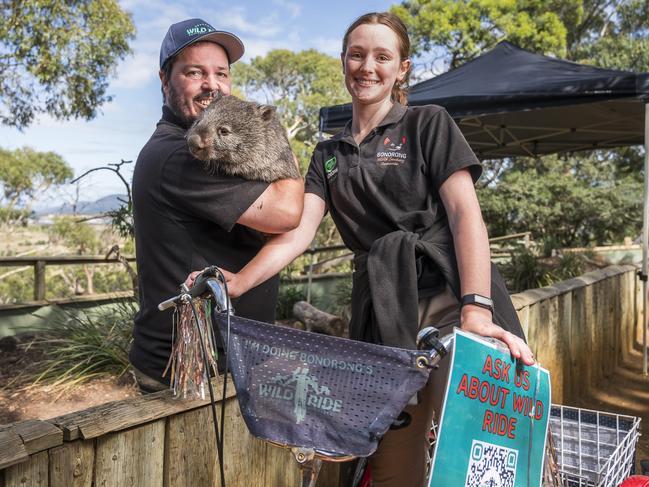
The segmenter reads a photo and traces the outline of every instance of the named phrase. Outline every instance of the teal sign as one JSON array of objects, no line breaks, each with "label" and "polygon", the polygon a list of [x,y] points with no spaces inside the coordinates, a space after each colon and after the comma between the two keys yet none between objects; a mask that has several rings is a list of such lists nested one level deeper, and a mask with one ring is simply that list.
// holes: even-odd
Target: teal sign
[{"label": "teal sign", "polygon": [[544,453],[549,419],[551,400],[549,372],[539,366],[518,366],[507,351],[472,334],[456,329],[451,367],[433,462],[429,486],[480,487],[536,487],[541,485]]}]

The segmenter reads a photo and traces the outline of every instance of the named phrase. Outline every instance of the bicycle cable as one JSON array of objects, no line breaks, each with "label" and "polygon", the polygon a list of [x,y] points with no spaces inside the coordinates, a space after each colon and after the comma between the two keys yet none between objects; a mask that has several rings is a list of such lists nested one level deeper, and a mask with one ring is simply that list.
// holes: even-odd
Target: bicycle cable
[{"label": "bicycle cable", "polygon": [[[199,335],[199,339],[205,365],[205,372],[210,398],[210,403],[216,440],[217,456],[219,463],[219,469],[221,485],[226,487],[223,459],[223,440],[225,400],[225,377],[223,390],[224,388],[221,419],[221,425],[220,432],[217,418],[214,394],[209,372],[209,359],[205,345],[203,332],[200,326],[200,320],[193,300],[190,296],[188,300],[194,317],[194,319]],[[228,301],[228,310],[229,308],[229,299]],[[226,363],[227,365],[227,356]]]},{"label": "bicycle cable", "polygon": [[[221,417],[221,435],[218,441],[220,442],[219,449],[222,452],[224,445],[224,433],[226,400],[227,380],[229,369],[229,352],[230,338],[231,316],[231,309],[228,289],[225,276],[221,270],[216,266],[215,269],[220,277],[224,289],[226,306],[225,312],[227,317],[226,332],[226,337],[224,345],[225,362],[223,376],[222,400]],[[225,487],[225,483],[221,484]],[[220,337],[223,341],[223,336]]]},{"label": "bicycle cable", "polygon": [[[226,487],[223,458],[224,452],[225,408],[226,402],[229,366],[228,355],[230,343],[231,317],[233,310],[231,306],[226,279],[222,271],[216,266],[208,266],[196,278],[191,289],[183,283],[181,287],[181,293],[158,304],[158,309],[162,311],[181,304],[189,304],[194,322],[198,332],[201,353],[205,368],[204,375],[207,381],[210,399],[210,404],[214,426],[216,446],[220,472],[221,486]],[[216,363],[212,360],[217,378],[219,373],[218,354],[218,348],[215,342],[216,333],[220,337],[223,344],[225,363],[222,393],[221,424],[220,431],[217,418],[214,392],[210,376],[210,357],[207,352],[208,341],[217,358]],[[227,336],[224,340],[219,328],[214,326],[212,318],[211,297],[214,301],[219,312],[225,311],[227,318]],[[205,301],[205,322],[206,328],[209,332],[206,337],[201,327],[201,320],[193,298],[203,298],[207,293],[208,297]],[[175,324],[172,333],[172,343],[174,339]],[[200,284],[196,282],[201,279]],[[204,393],[200,393],[203,398]]]}]

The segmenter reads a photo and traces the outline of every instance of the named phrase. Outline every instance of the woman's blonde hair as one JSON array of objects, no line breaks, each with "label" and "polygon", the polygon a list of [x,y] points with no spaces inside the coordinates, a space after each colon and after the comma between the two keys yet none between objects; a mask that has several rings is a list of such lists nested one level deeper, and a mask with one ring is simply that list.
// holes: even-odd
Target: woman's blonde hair
[{"label": "woman's blonde hair", "polygon": [[[369,24],[381,24],[386,26],[392,30],[397,36],[400,61],[403,61],[409,58],[410,50],[410,42],[406,26],[403,22],[397,15],[387,12],[372,12],[363,15],[358,18],[350,25],[345,33],[343,40],[342,49],[343,56],[345,55],[348,44],[348,39],[352,31],[360,25]],[[407,87],[411,72],[412,67],[411,65],[401,81],[396,81],[392,89],[391,98],[403,105],[407,105]]]}]

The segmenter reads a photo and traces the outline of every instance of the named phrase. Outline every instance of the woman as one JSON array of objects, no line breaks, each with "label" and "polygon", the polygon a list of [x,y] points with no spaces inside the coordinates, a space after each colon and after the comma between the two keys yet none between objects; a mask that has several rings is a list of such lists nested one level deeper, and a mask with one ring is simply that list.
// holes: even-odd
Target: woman
[{"label": "woman", "polygon": [[[345,33],[341,57],[347,88],[352,97],[353,119],[339,135],[317,145],[306,178],[304,208],[299,228],[271,239],[250,263],[237,274],[227,273],[229,291],[234,298],[274,275],[309,246],[326,211],[330,212],[346,245],[355,253],[355,265],[350,338],[414,349],[418,327],[431,323],[449,332],[453,323],[477,334],[499,338],[509,346],[512,356],[532,365],[533,355],[522,338],[522,330],[501,279],[490,263],[488,239],[474,188],[482,168],[451,118],[440,106],[406,108],[405,87],[411,68],[407,30],[399,18],[389,13],[369,13],[358,18]],[[432,414],[431,403],[435,386],[428,384],[420,396],[419,404],[406,407],[411,422],[406,428],[388,431],[370,462],[374,486],[423,486],[426,438]]]}]

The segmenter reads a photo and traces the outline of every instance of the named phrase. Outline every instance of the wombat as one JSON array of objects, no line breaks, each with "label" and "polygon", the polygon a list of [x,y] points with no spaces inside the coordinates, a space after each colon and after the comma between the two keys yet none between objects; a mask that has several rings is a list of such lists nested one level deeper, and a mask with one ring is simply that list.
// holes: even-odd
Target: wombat
[{"label": "wombat", "polygon": [[205,162],[205,169],[212,173],[217,172],[247,179],[271,182],[280,179],[300,177],[286,134],[276,115],[276,107],[243,101],[234,96],[218,94],[191,127],[186,135],[190,152],[198,159]]}]

